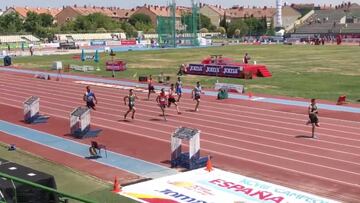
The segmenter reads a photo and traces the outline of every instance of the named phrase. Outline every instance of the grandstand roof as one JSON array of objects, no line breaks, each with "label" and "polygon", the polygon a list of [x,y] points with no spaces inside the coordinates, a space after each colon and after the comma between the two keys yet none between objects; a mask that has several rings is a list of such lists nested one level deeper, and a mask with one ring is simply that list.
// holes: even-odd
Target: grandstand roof
[{"label": "grandstand roof", "polygon": [[39,14],[45,13],[50,15],[54,17],[60,12],[61,12],[62,8],[45,8],[37,7],[39,8],[29,7],[10,7],[3,13],[7,14],[12,12],[16,12],[21,16],[25,18],[26,17],[28,12],[33,12]]}]

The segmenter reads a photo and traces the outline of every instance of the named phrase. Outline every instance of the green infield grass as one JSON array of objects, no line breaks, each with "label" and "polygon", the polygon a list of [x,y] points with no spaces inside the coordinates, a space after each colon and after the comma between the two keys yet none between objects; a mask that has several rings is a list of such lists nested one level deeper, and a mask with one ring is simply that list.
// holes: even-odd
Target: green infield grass
[{"label": "green infield grass", "polygon": [[[225,57],[233,58],[240,63],[245,52],[248,52],[251,57],[251,62],[255,61],[259,64],[265,64],[273,75],[271,78],[258,78],[251,80],[197,76],[184,76],[183,78],[185,85],[194,85],[196,81],[200,81],[204,87],[212,87],[216,81],[240,84],[245,85],[246,90],[255,93],[307,98],[317,98],[335,101],[341,95],[347,95],[348,101],[355,102],[360,99],[360,93],[359,89],[360,85],[360,46],[320,46],[300,45],[296,46],[280,45],[265,45],[261,46],[251,45],[241,45],[237,46],[230,46],[203,48],[171,49],[140,51],[129,51],[116,53],[115,59],[122,59],[126,61],[128,65],[128,70],[116,73],[116,78],[123,78],[137,80],[139,75],[158,75],[162,72],[166,75],[170,75],[172,81],[176,81],[176,74],[181,63],[199,63],[203,58],[213,54],[221,54]],[[14,64],[28,68],[40,68],[49,69],[54,61],[61,61],[65,64],[73,64],[82,65],[81,61],[72,59],[72,55],[55,55],[51,56],[44,56],[22,57],[14,58]],[[104,71],[104,64],[106,60],[110,60],[110,56],[102,52],[99,65],[102,71],[96,71],[88,74],[94,74],[111,77],[111,72]],[[98,66],[92,61],[85,61],[84,65]]]}]

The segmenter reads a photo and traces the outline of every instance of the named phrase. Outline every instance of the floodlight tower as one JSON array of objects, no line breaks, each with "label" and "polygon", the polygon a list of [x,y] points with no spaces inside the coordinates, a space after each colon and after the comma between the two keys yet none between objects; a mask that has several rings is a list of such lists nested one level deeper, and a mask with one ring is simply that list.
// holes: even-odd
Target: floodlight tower
[{"label": "floodlight tower", "polygon": [[282,21],[282,0],[276,0],[276,25],[274,25],[278,28],[281,28],[283,26]]},{"label": "floodlight tower", "polygon": [[284,36],[282,35],[284,35],[284,31],[282,17],[282,7],[283,3],[282,0],[276,0],[276,16],[275,27],[276,35]]}]

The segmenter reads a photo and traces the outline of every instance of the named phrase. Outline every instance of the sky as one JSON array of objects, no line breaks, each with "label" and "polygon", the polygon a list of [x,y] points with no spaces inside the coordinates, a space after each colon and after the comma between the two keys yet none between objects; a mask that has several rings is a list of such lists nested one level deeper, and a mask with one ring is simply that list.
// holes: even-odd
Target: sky
[{"label": "sky", "polygon": [[[165,5],[172,0],[0,0],[0,8],[4,9],[7,6],[18,6],[41,7],[61,7],[64,5],[72,5],[76,4],[79,6],[85,5],[108,6],[113,6],[125,8],[131,8],[142,5],[146,4],[150,4]],[[230,7],[234,5],[248,6],[275,6],[275,0],[225,0],[221,1],[217,0],[200,0],[201,3],[218,4],[221,2],[222,7]],[[339,4],[345,0],[283,0],[283,2],[294,3],[304,3],[327,4],[332,4],[334,5]],[[190,5],[191,0],[176,0],[177,4],[186,6]],[[360,4],[360,0],[352,0],[352,2]]]}]

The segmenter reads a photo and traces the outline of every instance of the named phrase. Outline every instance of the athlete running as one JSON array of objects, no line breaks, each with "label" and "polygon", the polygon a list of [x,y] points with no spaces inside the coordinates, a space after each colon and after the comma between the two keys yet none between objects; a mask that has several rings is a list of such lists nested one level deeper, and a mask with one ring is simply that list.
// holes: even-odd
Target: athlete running
[{"label": "athlete running", "polygon": [[169,90],[168,99],[168,108],[170,107],[172,103],[175,105],[176,109],[178,114],[181,114],[178,107],[178,103],[176,102],[174,94],[175,90],[174,84],[171,84],[171,86]]},{"label": "athlete running", "polygon": [[[98,102],[94,93],[90,90],[90,86],[87,86],[86,89],[86,91],[83,97],[83,99],[86,103],[86,105],[90,110],[90,108],[94,110],[96,110],[95,105]],[[95,99],[95,104],[94,102]]]},{"label": "athlete running", "polygon": [[150,100],[150,95],[151,93],[155,93],[155,91],[154,87],[152,83],[153,83],[152,75],[149,75],[148,84],[148,100]]},{"label": "athlete running", "polygon": [[[136,110],[135,105],[135,100],[140,98],[138,98],[134,93],[132,88],[131,90],[130,88],[129,93],[129,95],[124,97],[124,102],[126,106],[127,104],[129,108],[127,112],[125,113],[124,117],[125,121],[127,116],[131,111],[132,113],[132,117],[130,118],[134,119],[135,114]],[[128,104],[127,102],[128,100]]]},{"label": "athlete running", "polygon": [[197,83],[196,87],[192,90],[192,100],[193,98],[196,102],[195,111],[199,111],[199,109],[197,108],[199,108],[201,93],[202,93],[202,89],[200,83],[201,82],[197,82]]},{"label": "athlete running", "polygon": [[311,103],[308,108],[309,119],[306,124],[308,124],[307,125],[311,123],[312,125],[312,138],[316,139],[317,137],[315,135],[315,129],[316,127],[320,127],[318,116],[318,109],[316,103],[316,99],[311,99]]},{"label": "athlete running", "polygon": [[180,77],[178,77],[178,79],[175,85],[176,87],[176,94],[178,95],[177,102],[179,102],[182,95],[182,82]]},{"label": "athlete running", "polygon": [[165,109],[167,105],[167,96],[163,87],[161,90],[161,92],[156,99],[156,100],[160,107],[161,108],[164,119],[166,122]]}]

